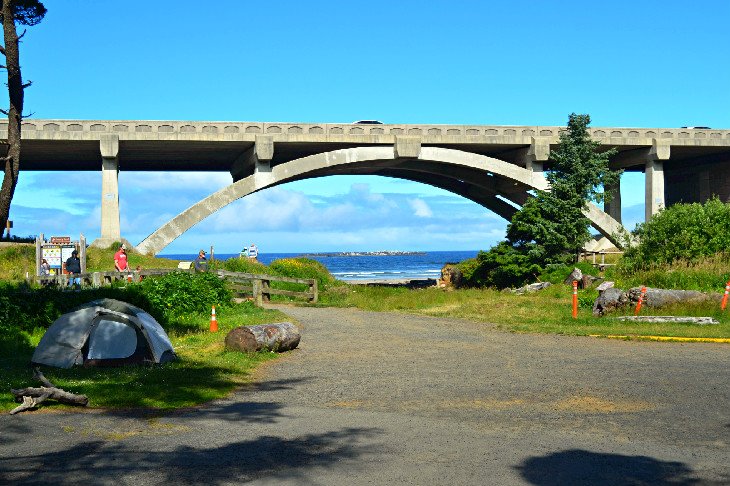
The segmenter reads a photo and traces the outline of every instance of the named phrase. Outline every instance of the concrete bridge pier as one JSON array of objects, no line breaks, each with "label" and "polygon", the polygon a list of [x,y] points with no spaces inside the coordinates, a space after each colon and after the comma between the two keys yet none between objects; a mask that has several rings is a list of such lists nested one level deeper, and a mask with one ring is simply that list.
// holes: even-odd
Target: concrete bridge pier
[{"label": "concrete bridge pier", "polygon": [[100,147],[102,162],[102,183],[101,206],[101,237],[93,242],[94,247],[108,248],[112,243],[121,241],[119,202],[119,189],[118,178],[119,166],[118,162],[119,148],[119,136],[111,134],[103,136],[100,140]]},{"label": "concrete bridge pier", "polygon": [[670,146],[654,139],[646,157],[645,170],[645,221],[647,221],[655,214],[665,207],[665,191],[664,168],[664,161],[669,160],[670,156]]},{"label": "concrete bridge pier", "polygon": [[620,180],[612,187],[608,187],[604,190],[610,195],[610,200],[604,202],[604,212],[620,223],[622,223],[621,210],[622,212],[621,197],[621,185]]}]

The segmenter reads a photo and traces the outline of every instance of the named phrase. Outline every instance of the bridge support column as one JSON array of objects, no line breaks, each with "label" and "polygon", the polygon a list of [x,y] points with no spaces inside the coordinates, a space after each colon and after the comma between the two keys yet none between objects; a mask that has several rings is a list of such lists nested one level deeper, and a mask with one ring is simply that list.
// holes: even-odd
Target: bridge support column
[{"label": "bridge support column", "polygon": [[102,159],[102,180],[101,215],[101,237],[93,242],[94,246],[99,247],[109,247],[112,243],[121,241],[120,222],[118,176],[118,164],[119,140],[117,135],[109,135],[103,137],[100,141],[100,148]]},{"label": "bridge support column", "polygon": [[255,139],[254,146],[248,149],[235,160],[230,171],[234,182],[239,180],[252,174],[267,173],[271,173],[271,163],[274,153],[274,144],[272,136],[268,135],[256,135]]},{"label": "bridge support column", "polygon": [[663,167],[664,161],[669,160],[670,154],[670,146],[667,144],[663,144],[654,139],[652,146],[648,154],[645,167],[645,221],[647,221],[655,214],[665,207],[665,190],[664,171]]},{"label": "bridge support column", "polygon": [[622,209],[621,198],[621,184],[619,179],[615,186],[605,188],[605,190],[610,197],[609,201],[604,202],[604,212],[620,223],[622,223],[621,213]]},{"label": "bridge support column", "polygon": [[545,139],[532,137],[531,145],[523,152],[522,161],[524,167],[532,173],[532,178],[534,183],[536,178],[544,178],[543,171],[544,162],[549,159],[550,149],[549,140]]}]

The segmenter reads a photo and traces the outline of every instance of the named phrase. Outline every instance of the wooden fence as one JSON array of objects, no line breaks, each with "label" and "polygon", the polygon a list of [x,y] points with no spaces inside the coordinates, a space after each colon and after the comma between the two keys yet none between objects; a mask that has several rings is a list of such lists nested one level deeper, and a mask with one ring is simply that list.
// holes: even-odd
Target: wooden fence
[{"label": "wooden fence", "polygon": [[[581,252],[581,260],[586,261],[591,257],[591,264],[596,267],[602,270],[609,266],[614,266],[616,263],[606,263],[605,260],[606,255],[621,255],[625,252],[621,251],[607,251],[603,250],[599,251],[589,251],[585,250]],[[600,262],[597,262],[597,255],[600,255]]]},{"label": "wooden fence", "polygon": [[[309,302],[316,303],[318,299],[318,288],[316,279],[303,279],[217,270],[216,275],[227,281],[237,297],[245,297],[252,296],[257,306],[269,301],[272,295],[280,295],[306,298]],[[153,269],[130,272],[98,272],[69,275],[41,276],[31,276],[27,278],[27,282],[45,286],[57,286],[63,288],[68,287],[71,279],[78,278],[82,287],[96,287],[108,286],[117,281],[128,282],[138,282],[149,276],[164,275],[175,271],[192,272],[194,270],[166,269]],[[282,282],[307,286],[309,290],[299,291],[271,288],[271,282]]]},{"label": "wooden fence", "polygon": [[[271,295],[280,295],[306,298],[309,302],[316,303],[318,298],[318,288],[316,279],[304,279],[265,275],[252,274],[236,272],[231,272],[219,270],[217,274],[231,283],[233,290],[240,295],[244,296],[250,293],[258,306],[271,299]],[[309,286],[307,291],[297,291],[271,288],[271,282],[282,282]]]}]

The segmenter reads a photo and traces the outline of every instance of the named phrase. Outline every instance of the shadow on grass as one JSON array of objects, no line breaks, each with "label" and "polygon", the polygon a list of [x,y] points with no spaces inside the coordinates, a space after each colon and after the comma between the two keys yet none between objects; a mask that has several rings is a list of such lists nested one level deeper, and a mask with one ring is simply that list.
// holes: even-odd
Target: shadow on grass
[{"label": "shadow on grass", "polygon": [[626,486],[642,484],[684,486],[700,484],[711,484],[694,477],[692,469],[684,463],[663,461],[645,456],[631,456],[616,454],[600,453],[576,449],[550,454],[546,456],[529,458],[516,468],[525,480],[534,485],[541,486],[598,485]]},{"label": "shadow on grass", "polygon": [[309,477],[318,470],[325,471],[332,467],[354,466],[368,456],[378,454],[379,447],[363,444],[363,440],[382,434],[381,430],[373,428],[345,428],[322,433],[301,435],[292,437],[265,435],[246,440],[226,441],[231,436],[225,431],[217,431],[208,437],[197,436],[189,438],[197,446],[185,445],[170,446],[169,439],[159,438],[144,445],[115,442],[94,441],[70,446],[61,451],[5,456],[0,450],[0,481],[6,484],[23,482],[29,484],[103,484],[124,481],[132,483],[144,481],[151,484],[227,484],[264,479],[279,481],[289,480],[299,484],[314,483]]},{"label": "shadow on grass", "polygon": [[233,369],[200,362],[186,361],[178,361],[160,366],[129,366],[114,368],[75,367],[71,369],[43,368],[45,376],[56,385],[68,391],[88,395],[90,407],[105,407],[156,408],[161,410],[193,406],[219,398],[237,387],[241,386],[241,375],[246,376],[247,372],[235,373]]}]

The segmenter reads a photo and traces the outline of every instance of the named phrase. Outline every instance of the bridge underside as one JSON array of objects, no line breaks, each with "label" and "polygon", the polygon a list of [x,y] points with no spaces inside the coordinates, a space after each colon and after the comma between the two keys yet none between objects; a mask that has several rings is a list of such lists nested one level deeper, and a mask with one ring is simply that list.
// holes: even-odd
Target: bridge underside
[{"label": "bridge underside", "polygon": [[[497,159],[473,153],[435,147],[418,147],[413,153],[401,154],[392,147],[378,147],[370,146],[352,148],[315,154],[275,165],[253,164],[251,173],[190,207],[154,232],[138,245],[137,249],[142,252],[156,254],[190,228],[224,206],[246,195],[271,187],[292,181],[335,175],[377,175],[410,180],[435,186],[471,200],[489,209],[505,219],[510,219],[514,213],[530,196],[529,191],[536,189],[549,189],[542,173],[537,173]],[[619,223],[602,211],[592,205],[586,213],[596,229],[613,241],[623,228]]]}]

